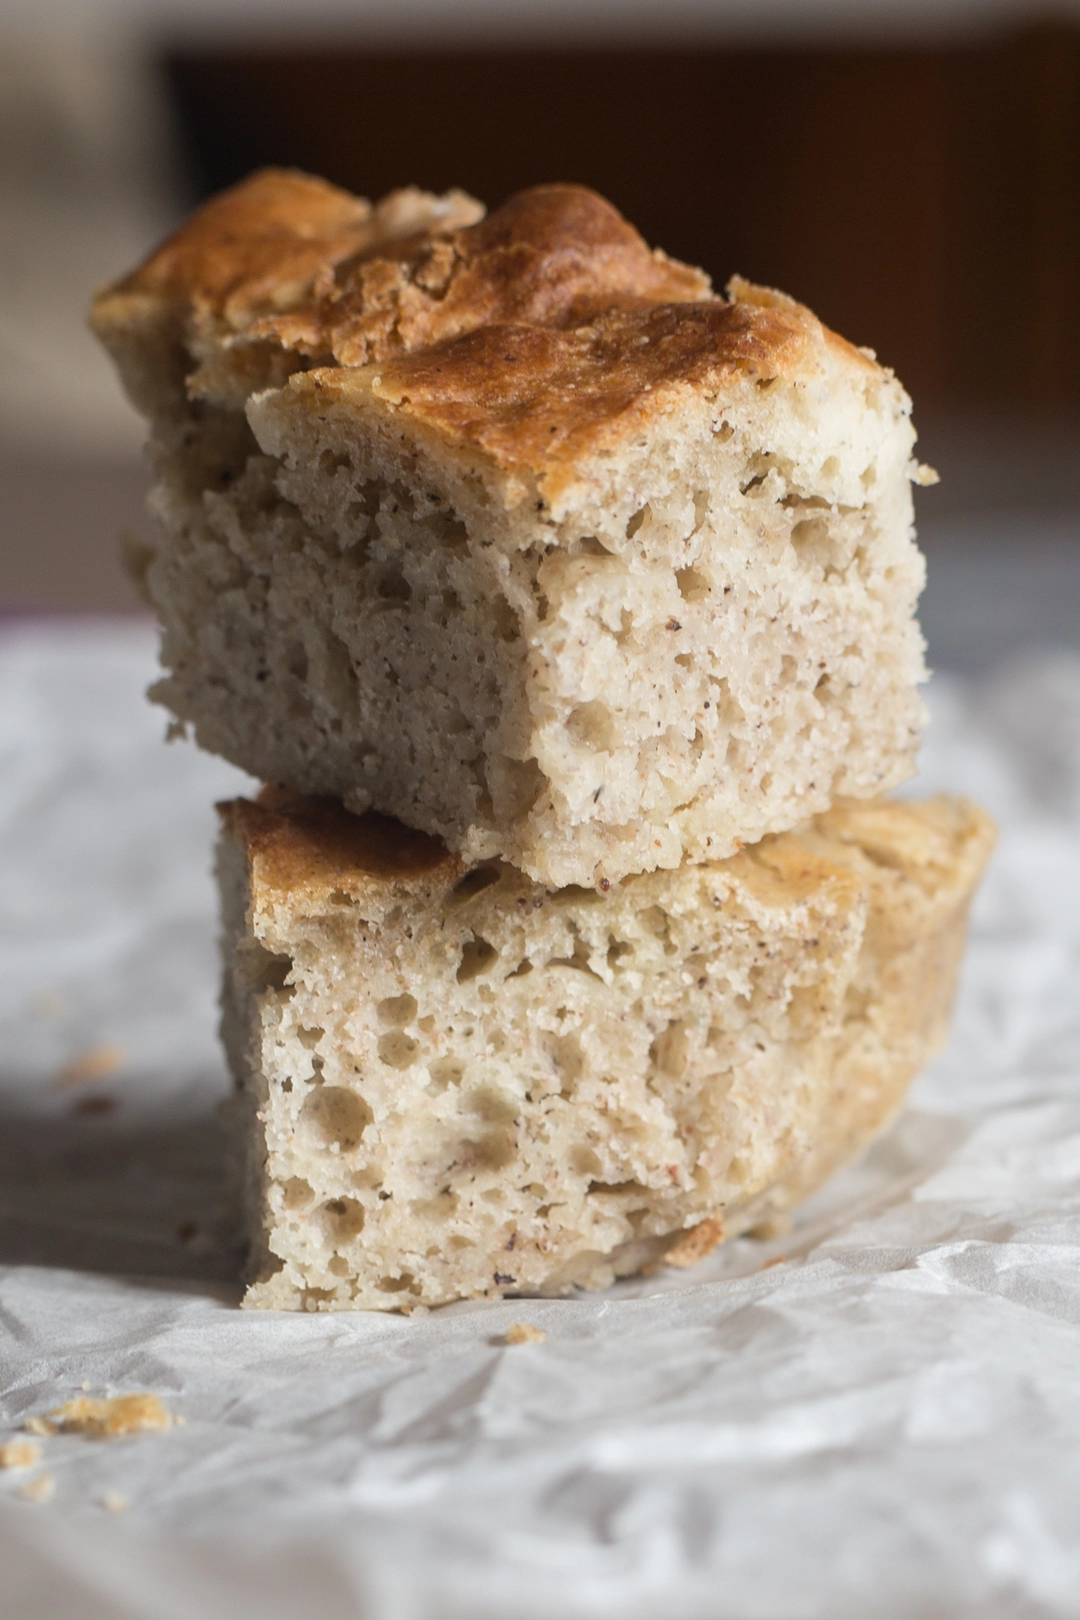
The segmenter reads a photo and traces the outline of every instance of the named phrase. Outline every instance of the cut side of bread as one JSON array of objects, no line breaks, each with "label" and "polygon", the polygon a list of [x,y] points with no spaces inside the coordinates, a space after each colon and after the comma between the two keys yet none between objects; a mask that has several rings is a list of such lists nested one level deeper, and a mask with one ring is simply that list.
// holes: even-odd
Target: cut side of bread
[{"label": "cut side of bread", "polygon": [[162,619],[164,676],[154,693],[201,742],[264,780],[383,812],[441,839],[469,863],[500,857],[548,886],[603,886],[631,873],[724,857],[845,797],[872,798],[910,774],[924,714],[916,686],[925,674],[915,609],[925,572],[912,533],[910,402],[894,376],[786,296],[735,279],[719,298],[701,273],[651,250],[604,200],[579,186],[536,187],[489,216],[462,194],[399,193],[374,207],[318,181],[270,170],[212,203],[134,274],[98,295],[93,322],[150,425],[160,543],[139,561],[140,584]]},{"label": "cut side of bread", "polygon": [[460,1299],[598,1286],[663,1259],[688,1266],[723,1239],[789,1209],[867,1142],[898,1106],[909,1080],[944,1039],[970,899],[994,839],[988,819],[966,802],[846,804],[728,859],[626,878],[603,895],[585,887],[544,888],[501,861],[469,868],[437,842],[377,815],[351,816],[334,803],[272,793],[223,805],[219,867],[225,924],[224,1035],[237,1082],[237,1126],[244,1148],[252,1270],[246,1305],[306,1310],[405,1309]]}]

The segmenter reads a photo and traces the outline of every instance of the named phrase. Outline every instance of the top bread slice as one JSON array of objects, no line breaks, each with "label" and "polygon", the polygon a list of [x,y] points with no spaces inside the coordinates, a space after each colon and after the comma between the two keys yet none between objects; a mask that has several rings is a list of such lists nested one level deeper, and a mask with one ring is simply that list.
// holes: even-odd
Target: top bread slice
[{"label": "top bread slice", "polygon": [[703,274],[650,249],[612,207],[587,189],[559,184],[522,192],[489,216],[464,194],[395,193],[376,207],[302,174],[267,171],[211,202],[139,269],[98,296],[92,319],[150,427],[161,540],[132,561],[164,625],[159,698],[203,745],[267,781],[382,811],[442,839],[468,862],[500,856],[547,885],[608,885],[628,873],[721,857],[845,798],[871,798],[910,775],[921,725],[922,640],[913,614],[925,572],[913,539],[911,403],[893,375],[786,296],[735,279],[720,298]]}]

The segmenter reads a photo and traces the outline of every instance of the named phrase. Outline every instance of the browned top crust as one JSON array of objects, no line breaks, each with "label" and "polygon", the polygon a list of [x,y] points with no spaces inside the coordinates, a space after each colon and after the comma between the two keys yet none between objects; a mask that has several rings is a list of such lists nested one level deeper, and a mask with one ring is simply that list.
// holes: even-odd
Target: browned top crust
[{"label": "browned top crust", "polygon": [[261,316],[271,316],[332,292],[336,267],[386,243],[413,237],[435,217],[444,229],[472,222],[483,215],[483,206],[459,190],[436,199],[411,187],[391,194],[378,205],[298,171],[266,169],[212,199],[177,230],[136,271],[98,292],[94,306],[95,324],[109,324],[109,316],[146,299],[169,304],[197,320],[215,316],[234,332],[242,332]]},{"label": "browned top crust", "polygon": [[575,326],[601,309],[710,297],[706,275],[652,251],[613,207],[587,188],[568,185],[541,186],[519,194],[478,224],[483,207],[459,191],[435,200],[413,189],[393,193],[376,206],[317,179],[293,171],[264,170],[207,203],[133,273],[99,293],[94,306],[99,317],[114,300],[150,297],[188,305],[192,314],[222,316],[234,333],[273,343],[327,363],[352,366],[433,344],[490,322]]},{"label": "browned top crust", "polygon": [[[792,298],[733,279],[729,301],[714,295],[706,275],[651,249],[609,203],[583,186],[547,184],[518,194],[489,216],[460,192],[439,200],[415,191],[394,193],[376,207],[304,174],[267,169],[209,203],[130,276],[97,296],[94,325],[121,362],[136,329],[161,331],[163,310],[187,332],[189,394],[214,393],[227,360],[232,381],[259,388],[301,370],[292,385],[303,390],[350,382],[460,443],[478,444],[500,464],[550,468],[579,454],[604,422],[629,430],[671,384],[720,390],[738,375],[768,378],[819,365],[825,352],[864,372],[879,371],[870,358],[838,338]],[[243,354],[277,355],[286,371],[245,368]]]},{"label": "browned top crust", "polygon": [[227,831],[241,842],[247,857],[253,893],[261,900],[280,898],[291,902],[324,898],[332,890],[358,900],[374,890],[411,886],[416,880],[452,882],[464,868],[439,841],[374,812],[356,816],[344,810],[336,800],[298,796],[265,788],[258,803],[242,799],[220,803],[216,808]]},{"label": "browned top crust", "polygon": [[[929,896],[959,888],[967,895],[991,853],[996,834],[990,818],[969,800],[940,796],[924,801],[842,801],[797,832],[771,836],[739,854],[706,867],[734,872],[767,904],[796,904],[826,884],[848,888],[855,882],[851,869],[879,868]],[[416,889],[449,888],[465,874],[464,864],[438,841],[377,813],[351,814],[333,799],[310,797],[275,788],[264,788],[255,802],[238,798],[216,806],[226,829],[245,849],[254,893],[260,901],[319,901],[338,891],[352,898]]]},{"label": "browned top crust", "polygon": [[97,305],[116,295],[151,295],[206,308],[241,325],[257,311],[286,308],[291,299],[309,294],[322,274],[362,245],[372,212],[370,203],[319,180],[288,171],[264,170],[212,199],[177,230],[139,268],[98,295]]},{"label": "browned top crust", "polygon": [[486,219],[462,229],[424,233],[352,260],[336,274],[332,289],[289,316],[261,320],[249,330],[251,339],[270,339],[322,362],[354,367],[427,348],[484,327],[565,328],[579,326],[603,311],[695,300],[712,296],[707,276],[653,251],[611,205],[585,187],[551,184],[519,193]]},{"label": "browned top crust", "polygon": [[[658,393],[670,384],[719,392],[741,372],[767,377],[795,369],[802,360],[806,336],[800,319],[788,312],[714,300],[677,305],[661,304],[611,309],[570,330],[530,325],[488,325],[454,340],[390,359],[369,383],[372,393],[453,440],[477,445],[500,465],[555,468],[574,462],[608,424],[620,438],[656,411]],[[330,387],[348,378],[321,369],[299,385]],[[554,481],[544,487],[554,494]]]}]

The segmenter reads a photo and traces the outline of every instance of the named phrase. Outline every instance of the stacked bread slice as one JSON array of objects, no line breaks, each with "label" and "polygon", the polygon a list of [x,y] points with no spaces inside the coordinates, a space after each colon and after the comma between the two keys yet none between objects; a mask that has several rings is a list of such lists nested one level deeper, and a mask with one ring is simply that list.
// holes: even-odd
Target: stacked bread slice
[{"label": "stacked bread slice", "polygon": [[596,1285],[660,1259],[683,1264],[802,1198],[878,1128],[943,1035],[970,898],[992,842],[987,818],[961,802],[898,805],[879,796],[911,774],[921,726],[922,642],[914,615],[924,567],[913,540],[911,404],[893,375],[785,296],[735,280],[720,298],[702,274],[651,250],[613,208],[584,188],[551,185],[520,194],[491,215],[463,194],[397,193],[374,207],[315,179],[270,170],[210,203],[135,273],[98,295],[93,322],[150,425],[159,544],[129,560],[162,621],[165,676],[153,693],[199,741],[271,785],[258,802],[224,806],[221,863],[227,955],[224,1034],[241,1096],[253,1262],[249,1304],[316,1309],[407,1308],[458,1298]]}]

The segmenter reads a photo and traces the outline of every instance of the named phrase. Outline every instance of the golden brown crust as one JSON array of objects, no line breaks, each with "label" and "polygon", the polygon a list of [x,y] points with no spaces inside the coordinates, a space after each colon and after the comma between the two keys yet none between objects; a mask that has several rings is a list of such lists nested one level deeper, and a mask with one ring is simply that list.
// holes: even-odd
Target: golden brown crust
[{"label": "golden brown crust", "polygon": [[[428,888],[433,881],[453,885],[467,868],[436,839],[377,812],[350,813],[335,799],[303,795],[286,788],[263,786],[256,801],[238,799],[219,803],[216,807],[224,827],[244,848],[253,887],[261,901],[310,899],[336,889],[353,896],[420,878]],[[834,842],[779,834],[716,864],[738,874],[738,880],[765,905],[794,904],[820,893],[825,884],[837,892],[859,890],[861,880],[837,857]],[[877,801],[870,809],[880,811],[885,807]]]},{"label": "golden brown crust", "polygon": [[657,393],[673,386],[719,390],[738,373],[766,376],[797,367],[806,342],[802,322],[788,312],[758,311],[716,300],[677,305],[665,304],[609,311],[570,331],[529,325],[487,325],[456,340],[392,359],[371,382],[372,393],[450,439],[479,446],[499,464],[554,467],[575,460],[609,424],[621,437],[657,410]]},{"label": "golden brown crust", "polygon": [[292,171],[264,170],[212,199],[164,242],[138,269],[98,294],[95,307],[98,312],[112,301],[149,296],[214,312],[239,327],[257,311],[280,309],[311,294],[329,268],[361,246],[372,213],[371,204],[323,181]]},{"label": "golden brown crust", "polygon": [[262,316],[272,317],[303,303],[322,299],[334,288],[334,269],[345,261],[411,237],[435,216],[445,228],[473,221],[484,214],[482,205],[458,190],[437,199],[410,187],[393,193],[377,205],[300,171],[264,169],[212,199],[164,242],[135,271],[100,292],[95,302],[96,311],[126,299],[159,298],[198,314],[216,315],[237,333]]},{"label": "golden brown crust", "polygon": [[[991,819],[969,800],[942,796],[926,801],[845,801],[813,819],[802,832],[771,836],[717,865],[738,873],[739,880],[765,904],[798,903],[821,891],[826,880],[841,890],[864,887],[869,873],[872,890],[887,884],[889,918],[903,932],[930,897],[959,888],[966,902],[990,854],[996,835]],[[339,889],[350,894],[415,878],[452,884],[466,869],[438,840],[376,813],[352,814],[333,799],[309,797],[274,787],[263,787],[257,801],[238,799],[217,805],[225,828],[243,844],[253,879],[263,899]],[[899,898],[906,887],[912,900],[906,907]]]},{"label": "golden brown crust", "polygon": [[486,326],[532,329],[575,327],[606,311],[696,300],[712,296],[707,276],[651,250],[609,203],[582,186],[542,186],[517,194],[492,215],[468,228],[424,233],[356,258],[341,268],[327,292],[290,316],[260,320],[248,334],[349,368],[425,349]]},{"label": "golden brown crust", "polygon": [[239,409],[250,392],[282,383],[304,360],[303,355],[272,335],[249,340],[247,333],[267,316],[283,321],[289,312],[316,303],[334,288],[338,266],[427,229],[449,229],[474,222],[484,214],[483,205],[458,190],[439,198],[410,187],[391,194],[376,205],[297,171],[264,170],[212,200],[157,249],[135,272],[97,293],[90,324],[116,362],[132,403],[152,420],[185,412],[187,398],[206,397]]},{"label": "golden brown crust", "polygon": [[313,899],[336,889],[353,899],[379,888],[435,879],[451,883],[464,868],[437,840],[374,812],[353,816],[332,799],[308,798],[265,789],[258,803],[240,799],[218,804],[218,812],[227,831],[242,843],[247,858],[252,890],[261,904],[277,898],[291,902],[301,896]]},{"label": "golden brown crust", "polygon": [[603,309],[710,297],[706,275],[653,251],[611,205],[583,186],[541,186],[517,195],[487,219],[461,226],[482,209],[461,193],[447,194],[439,227],[409,231],[410,221],[431,218],[408,201],[424,194],[397,192],[376,207],[318,179],[292,171],[264,170],[207,203],[134,272],[98,295],[99,308],[114,298],[164,297],[223,317],[235,332],[351,367],[439,342],[490,322],[548,326],[577,324]]},{"label": "golden brown crust", "polygon": [[[523,191],[478,223],[461,224],[480,208],[460,194],[410,210],[402,192],[375,207],[320,181],[289,171],[264,171],[207,205],[136,272],[100,295],[94,310],[97,328],[117,349],[119,332],[152,302],[159,311],[164,300],[205,338],[208,321],[239,379],[251,344],[309,370],[292,377],[298,403],[356,387],[455,443],[477,446],[503,467],[553,467],[572,462],[608,428],[621,436],[652,414],[672,387],[718,392],[738,377],[770,378],[812,368],[824,354],[869,374],[879,369],[792,299],[734,277],[727,300],[714,295],[705,274],[653,251],[609,203],[583,186],[547,185]],[[195,394],[221,374],[218,366],[187,380]],[[443,206],[444,216],[432,227],[431,204]],[[200,342],[197,363],[207,366],[206,343]],[[411,217],[427,228],[409,233]]]}]

